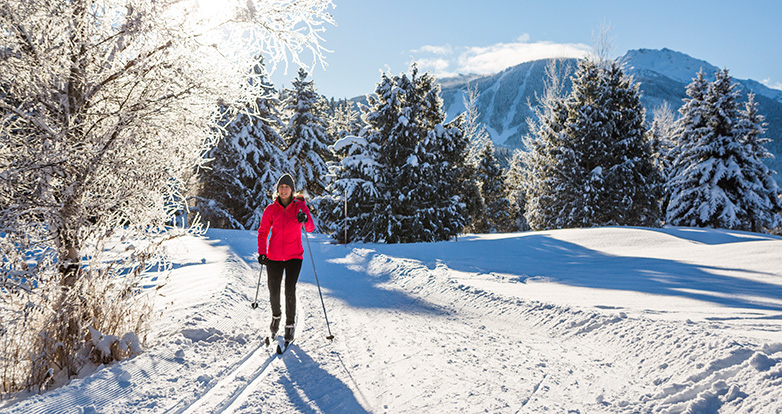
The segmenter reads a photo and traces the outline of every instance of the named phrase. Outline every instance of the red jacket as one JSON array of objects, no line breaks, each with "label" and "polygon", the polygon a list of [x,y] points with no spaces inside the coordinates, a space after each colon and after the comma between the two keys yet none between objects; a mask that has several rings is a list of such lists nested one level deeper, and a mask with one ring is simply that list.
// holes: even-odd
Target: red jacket
[{"label": "red jacket", "polygon": [[306,232],[314,232],[314,223],[309,209],[302,196],[296,196],[287,207],[283,207],[278,198],[264,210],[258,232],[258,255],[266,254],[270,260],[279,261],[284,261],[292,259],[303,259],[303,250],[301,232],[301,225],[296,218],[298,212],[302,211],[307,215],[308,219],[304,225]]}]

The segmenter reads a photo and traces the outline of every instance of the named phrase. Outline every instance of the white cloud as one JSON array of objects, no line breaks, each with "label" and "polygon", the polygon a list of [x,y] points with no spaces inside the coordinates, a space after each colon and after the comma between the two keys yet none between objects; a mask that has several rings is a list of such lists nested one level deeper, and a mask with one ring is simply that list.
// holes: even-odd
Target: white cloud
[{"label": "white cloud", "polygon": [[767,78],[763,80],[762,79],[761,83],[770,88],[776,89],[778,90],[782,90],[782,82],[775,82],[770,79],[771,78]]},{"label": "white cloud", "polygon": [[[506,43],[499,43],[484,47],[459,47],[454,49],[450,45],[442,46],[427,45],[412,51],[412,61],[417,62],[420,69],[430,71],[439,77],[453,76],[458,73],[487,75],[499,72],[509,67],[530,61],[549,58],[581,58],[588,55],[590,47],[584,44],[576,43],[529,42],[529,34],[523,34],[518,37],[516,42]],[[437,55],[436,59],[430,55]]]},{"label": "white cloud", "polygon": [[412,60],[418,65],[419,70],[423,71],[427,71],[432,73],[439,77],[447,77],[454,76],[457,74],[449,70],[451,63],[448,59],[440,58],[420,58]]},{"label": "white cloud", "polygon": [[452,54],[452,49],[450,45],[439,46],[431,45],[425,45],[420,48],[411,51],[411,53],[426,53],[438,55],[448,55]]},{"label": "white cloud", "polygon": [[532,43],[522,42],[514,43],[500,43],[486,47],[470,47],[458,57],[458,70],[464,73],[491,74],[521,63],[536,60],[550,58],[581,58],[587,55],[590,47],[582,44],[564,44],[549,42],[536,42]]}]

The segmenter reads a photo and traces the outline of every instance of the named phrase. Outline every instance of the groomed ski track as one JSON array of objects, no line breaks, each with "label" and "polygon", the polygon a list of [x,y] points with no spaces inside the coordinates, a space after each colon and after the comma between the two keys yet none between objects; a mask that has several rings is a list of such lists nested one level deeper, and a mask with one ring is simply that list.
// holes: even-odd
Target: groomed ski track
[{"label": "groomed ski track", "polygon": [[180,408],[173,408],[166,412],[170,414],[193,414],[205,412],[218,413],[230,413],[234,411],[235,406],[247,398],[247,390],[257,387],[274,362],[281,357],[263,343],[241,361],[238,367],[217,382],[198,399]]}]

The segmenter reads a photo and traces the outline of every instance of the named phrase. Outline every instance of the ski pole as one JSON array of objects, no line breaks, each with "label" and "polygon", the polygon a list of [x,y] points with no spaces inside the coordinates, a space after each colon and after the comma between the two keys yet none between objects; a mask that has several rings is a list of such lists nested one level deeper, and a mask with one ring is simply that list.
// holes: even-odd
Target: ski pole
[{"label": "ski pole", "polygon": [[302,226],[302,232],[304,233],[304,237],[307,243],[308,249],[312,264],[318,290],[321,302],[323,309],[329,335],[325,338],[329,340],[333,340],[334,336],[331,332],[324,301],[323,298],[315,266],[311,248],[308,238],[303,225]]},{"label": "ski pole", "polygon": [[254,309],[258,308],[258,301],[257,303],[259,291],[261,279],[262,277],[264,265],[262,263],[261,268],[261,269],[259,273],[258,283],[257,285],[255,299],[251,306]]}]

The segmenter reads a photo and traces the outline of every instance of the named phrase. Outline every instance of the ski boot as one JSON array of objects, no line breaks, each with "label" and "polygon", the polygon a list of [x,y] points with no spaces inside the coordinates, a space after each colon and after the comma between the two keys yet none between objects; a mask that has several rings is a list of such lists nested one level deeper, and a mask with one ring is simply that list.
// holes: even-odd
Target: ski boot
[{"label": "ski boot", "polygon": [[272,319],[270,326],[271,336],[273,338],[275,337],[279,329],[281,317],[279,316],[273,316]]},{"label": "ski boot", "polygon": [[293,325],[286,325],[285,328],[284,339],[286,343],[291,343],[294,339],[294,334],[295,326]]},{"label": "ski boot", "polygon": [[270,336],[266,337],[264,341],[264,343],[268,346],[269,346],[276,336],[277,332],[278,332],[281,318],[280,316],[273,316],[272,321],[270,325],[270,330],[271,332]]}]

